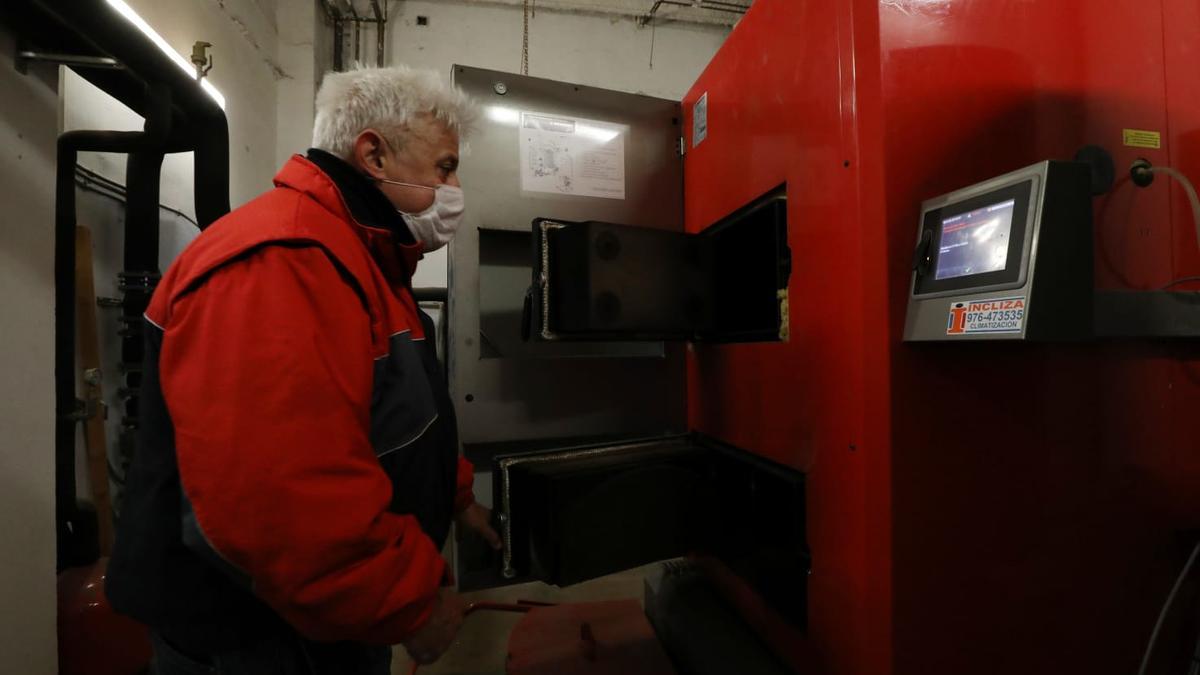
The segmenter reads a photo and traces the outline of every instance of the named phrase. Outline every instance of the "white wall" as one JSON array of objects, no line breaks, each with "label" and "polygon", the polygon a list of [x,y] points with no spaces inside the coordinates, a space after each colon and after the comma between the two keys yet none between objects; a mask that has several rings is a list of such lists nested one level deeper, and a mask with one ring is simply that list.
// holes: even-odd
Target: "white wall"
[{"label": "white wall", "polygon": [[[633,19],[587,13],[554,11],[539,7],[531,20],[529,38],[529,75],[678,100],[689,89],[729,33],[729,27],[683,23],[658,23],[641,28]],[[452,64],[519,72],[521,63],[522,9],[515,7],[471,4],[450,0],[409,0],[391,3],[388,56],[391,61],[430,67],[449,73]],[[417,16],[428,17],[428,26],[417,26]],[[653,41],[653,67],[649,65]]]},{"label": "white wall", "polygon": [[0,246],[0,362],[6,390],[0,401],[0,534],[0,601],[0,673],[54,673],[57,669],[55,626],[55,581],[53,327],[54,306],[53,273],[53,205],[55,146],[57,127],[56,69],[51,66],[32,67],[30,76],[22,76],[13,69],[14,38],[5,27],[0,27],[0,88],[6,100],[0,119]]},{"label": "white wall", "polygon": [[[277,63],[277,34],[273,3],[262,0],[228,0],[220,3],[203,0],[128,0],[129,5],[178,52],[188,57],[196,40],[211,42],[214,67],[207,78],[225,96],[230,132],[231,205],[236,207],[270,188],[275,169],[276,82],[289,76]],[[64,129],[94,129],[141,130],[142,119],[71,72],[64,79]],[[162,202],[193,216],[191,152],[168,156],[163,169]],[[80,164],[124,184],[124,156],[81,152]],[[289,0],[299,6],[302,0]]]},{"label": "white wall", "polygon": [[[15,45],[7,27],[0,26],[0,85],[6,103],[0,108],[0,213],[6,214],[0,232],[0,342],[0,372],[4,372],[7,392],[0,400],[0,482],[0,573],[6,581],[0,589],[0,673],[56,673],[54,475],[54,298],[53,205],[56,135],[66,129],[141,129],[141,119],[73,74],[60,75],[53,65],[34,65],[27,77],[16,72],[11,58]],[[129,0],[131,6],[179,51],[188,55],[195,40],[214,42],[215,66],[210,78],[226,98],[231,140],[231,198],[235,206],[268,189],[275,170],[276,81],[284,75],[276,61],[276,0]],[[121,208],[86,193],[79,198],[79,221],[94,228],[98,293],[115,296],[115,274],[120,268]],[[172,156],[164,167],[162,201],[193,216],[191,156]],[[114,393],[117,386],[115,316],[101,309],[107,392]],[[170,214],[164,216],[164,262],[194,236],[194,227]],[[80,158],[83,164],[123,184],[124,158],[92,154]],[[121,415],[115,409],[109,420],[115,425]],[[110,434],[110,451],[115,445],[115,434]]]},{"label": "white wall", "polygon": [[[539,6],[529,25],[529,75],[678,100],[688,90],[728,35],[729,26],[660,22],[650,27],[639,27],[634,19],[589,13],[554,11]],[[458,64],[514,72],[520,72],[523,12],[520,7],[473,4],[454,0],[394,0],[390,1],[386,57],[389,64],[399,63],[432,68],[449,76],[451,65]],[[418,286],[446,286],[446,257],[444,251],[430,255],[420,266],[414,282]],[[369,27],[362,32],[362,53],[366,62],[375,63],[375,35]],[[285,140],[281,128],[280,146],[307,143],[298,130]],[[426,16],[429,25],[417,26],[417,16]],[[304,121],[311,126],[311,115]]]},{"label": "white wall", "polygon": [[281,166],[292,154],[303,153],[309,146],[312,131],[316,85],[332,60],[332,31],[324,24],[324,15],[317,7],[316,0],[282,0],[277,10],[279,64],[289,75],[278,82],[277,97],[276,165]]},{"label": "white wall", "polygon": [[[550,11],[540,7],[531,19],[529,33],[529,75],[677,100],[689,89],[721,45],[731,29],[720,26],[678,23],[641,27],[632,19],[586,13]],[[523,24],[523,11],[518,7],[469,4],[450,0],[407,0],[390,4],[388,62],[430,67],[448,74],[454,64],[520,73]],[[447,282],[447,257],[444,249],[427,257],[420,265],[414,280],[416,286],[444,287]],[[428,25],[417,25],[417,16],[427,17]]]},{"label": "white wall", "polygon": [[[230,136],[230,202],[234,208],[270,188],[276,166],[275,143],[278,109],[276,97],[277,83],[289,81],[289,73],[279,64],[275,0],[228,0],[222,3],[193,0],[128,0],[129,4],[177,51],[187,57],[195,40],[211,42],[214,68],[207,77],[225,97]],[[119,297],[116,274],[123,269],[122,248],[124,233],[123,208],[110,200],[81,190],[78,205],[79,222],[93,229],[95,285],[98,296]],[[61,83],[63,129],[142,130],[143,118],[72,72],[64,69]],[[120,352],[118,310],[100,308],[98,315],[106,402],[109,406],[107,451],[114,456],[124,404],[116,394],[121,378],[117,368]],[[160,201],[195,219],[193,153],[169,154],[163,164]],[[187,219],[162,211],[161,216],[160,262],[163,269],[199,232]],[[118,183],[125,184],[125,154],[80,153],[80,164]],[[77,485],[80,497],[90,498],[81,434],[77,443]],[[303,6],[300,0],[284,3]]]}]

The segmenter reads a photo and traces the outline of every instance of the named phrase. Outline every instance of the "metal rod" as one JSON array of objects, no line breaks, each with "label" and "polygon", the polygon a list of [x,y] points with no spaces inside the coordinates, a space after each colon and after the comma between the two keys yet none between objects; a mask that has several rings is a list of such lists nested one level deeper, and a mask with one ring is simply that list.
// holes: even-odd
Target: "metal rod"
[{"label": "metal rod", "polygon": [[743,6],[718,0],[704,0],[698,4],[681,0],[656,0],[649,13],[643,17],[643,25],[653,20],[659,8],[663,5],[667,5],[691,8],[696,8],[729,13],[744,14],[748,10],[748,6]]},{"label": "metal rod", "polygon": [[361,18],[353,4],[353,0],[346,0],[347,7],[354,23],[354,65],[358,66],[361,59],[361,52],[360,48],[361,38]]},{"label": "metal rod", "polygon": [[326,17],[332,21],[337,19],[340,15],[340,12],[331,5],[331,0],[320,0],[323,9],[326,15]]},{"label": "metal rod", "polygon": [[126,66],[115,58],[57,53],[39,52],[24,50],[17,53],[17,60],[21,62],[38,61],[55,63],[74,67],[110,69],[119,70]]},{"label": "metal rod", "polygon": [[712,6],[724,6],[739,12],[744,13],[749,9],[749,5],[745,5],[733,2],[729,2],[724,0],[701,0],[699,5],[701,8],[714,9],[716,8]]},{"label": "metal rod", "polygon": [[448,289],[444,287],[417,287],[412,290],[413,297],[419,302],[432,302],[445,303],[448,299]]},{"label": "metal rod", "polygon": [[384,67],[385,47],[385,37],[386,19],[381,8],[378,0],[370,0],[375,17],[377,45],[377,67]]},{"label": "metal rod", "polygon": [[344,69],[343,60],[343,22],[339,17],[333,21],[334,42],[333,67],[335,72],[340,72]]}]

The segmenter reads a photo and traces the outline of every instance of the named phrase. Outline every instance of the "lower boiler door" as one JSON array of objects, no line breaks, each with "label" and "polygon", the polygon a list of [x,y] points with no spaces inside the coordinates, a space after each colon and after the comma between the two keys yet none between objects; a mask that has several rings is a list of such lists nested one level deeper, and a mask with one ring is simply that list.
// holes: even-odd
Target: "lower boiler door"
[{"label": "lower boiler door", "polygon": [[803,474],[696,434],[601,445],[588,445],[497,457],[493,473],[496,517],[505,545],[498,564],[500,577],[509,583],[534,579],[565,586],[661,560],[692,554],[714,555],[741,576],[794,625],[806,625],[807,576],[811,565],[805,530],[805,494]]}]

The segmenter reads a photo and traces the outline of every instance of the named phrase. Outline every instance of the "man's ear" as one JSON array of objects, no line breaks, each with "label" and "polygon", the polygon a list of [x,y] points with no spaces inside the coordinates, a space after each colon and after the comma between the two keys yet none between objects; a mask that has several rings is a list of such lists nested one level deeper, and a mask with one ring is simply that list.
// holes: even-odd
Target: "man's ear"
[{"label": "man's ear", "polygon": [[359,171],[376,178],[382,178],[386,177],[384,169],[386,161],[386,145],[380,133],[372,129],[366,129],[357,136],[354,143],[352,153],[352,162]]}]

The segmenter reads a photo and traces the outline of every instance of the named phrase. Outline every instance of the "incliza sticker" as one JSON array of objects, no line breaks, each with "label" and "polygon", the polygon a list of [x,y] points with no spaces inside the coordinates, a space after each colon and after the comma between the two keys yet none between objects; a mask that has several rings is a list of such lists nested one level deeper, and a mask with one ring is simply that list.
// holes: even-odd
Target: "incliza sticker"
[{"label": "incliza sticker", "polygon": [[1022,332],[1025,315],[1026,296],[1013,296],[984,299],[973,301],[952,301],[949,307],[948,321],[946,335],[952,335],[1010,333],[1018,333]]}]

